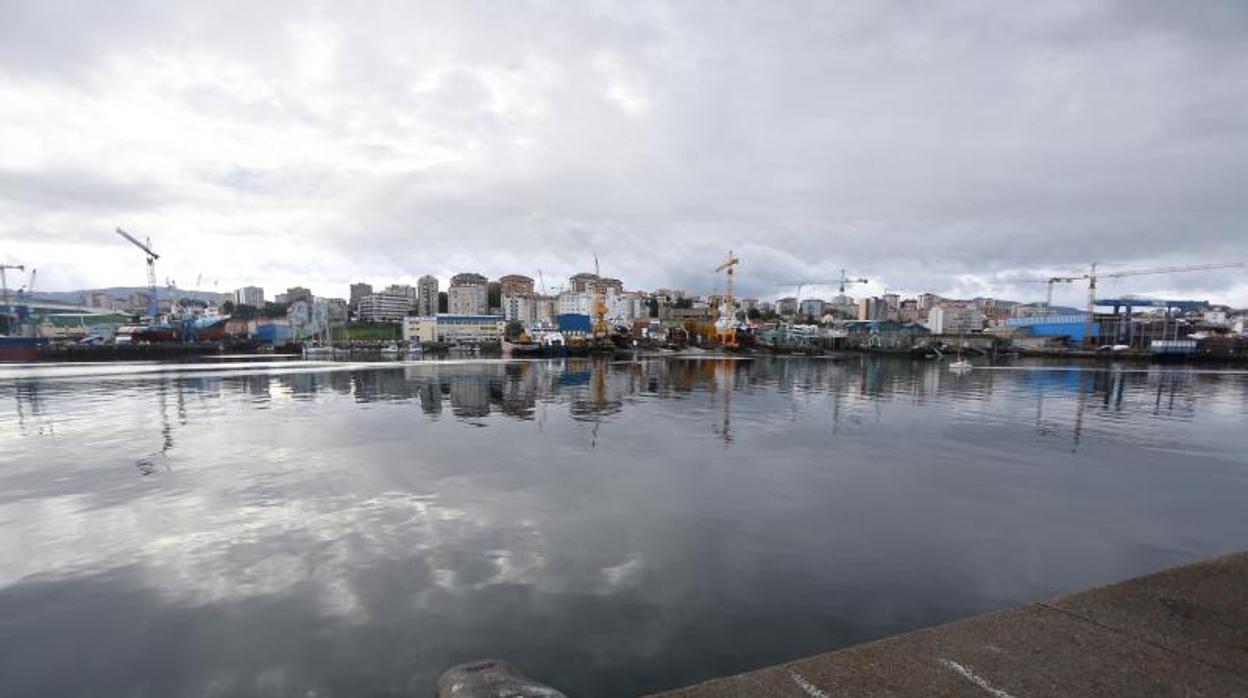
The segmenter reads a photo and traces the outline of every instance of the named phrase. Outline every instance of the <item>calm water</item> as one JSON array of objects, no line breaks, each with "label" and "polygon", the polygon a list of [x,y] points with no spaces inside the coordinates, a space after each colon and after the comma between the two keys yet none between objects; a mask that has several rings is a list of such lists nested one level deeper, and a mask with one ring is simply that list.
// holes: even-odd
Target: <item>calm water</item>
[{"label": "calm water", "polygon": [[749,669],[1248,546],[1248,375],[1183,369],[1051,370],[1023,366],[957,376],[930,364],[879,360],[666,360],[635,363],[478,362],[395,365],[238,364],[0,367],[0,696],[425,696],[448,664],[499,656],[576,695],[631,695]]}]

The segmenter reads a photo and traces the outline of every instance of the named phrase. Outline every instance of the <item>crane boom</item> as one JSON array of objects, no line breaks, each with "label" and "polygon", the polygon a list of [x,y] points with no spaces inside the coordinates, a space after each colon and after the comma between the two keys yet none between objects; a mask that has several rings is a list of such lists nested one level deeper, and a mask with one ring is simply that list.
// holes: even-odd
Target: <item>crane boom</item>
[{"label": "crane boom", "polygon": [[155,261],[160,256],[150,249],[150,239],[144,244],[118,226],[115,231],[122,237],[143,251],[146,255],[148,297],[148,315],[154,319],[157,315],[159,307],[157,296],[155,270]]},{"label": "crane boom", "polygon": [[1098,278],[1121,278],[1135,276],[1200,271],[1244,267],[1243,263],[1239,262],[1216,263],[1178,266],[1165,266],[1150,268],[1097,274],[1097,262],[1092,262],[1089,273],[1070,277],[1055,277],[1050,280],[1050,296],[1053,282],[1068,282],[1084,279],[1088,279],[1088,287],[1084,334],[1084,342],[1091,345],[1093,328],[1097,285]]},{"label": "crane boom", "polygon": [[1221,269],[1238,268],[1244,267],[1243,262],[1229,262],[1227,263],[1216,263],[1180,266],[1167,266],[1135,270],[1128,270],[1099,274],[1103,278],[1116,278],[1143,275],[1200,271]]},{"label": "crane boom", "polygon": [[153,259],[159,259],[159,255],[150,249],[149,245],[141,242],[131,235],[119,227],[117,227],[116,232],[121,236],[145,252],[150,257]]}]

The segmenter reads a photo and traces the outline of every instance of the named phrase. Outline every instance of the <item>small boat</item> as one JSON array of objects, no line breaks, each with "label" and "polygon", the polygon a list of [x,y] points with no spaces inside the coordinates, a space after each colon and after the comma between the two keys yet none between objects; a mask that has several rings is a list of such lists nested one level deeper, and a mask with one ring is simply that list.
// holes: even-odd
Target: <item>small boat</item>
[{"label": "small boat", "polygon": [[401,351],[399,347],[396,343],[391,343],[381,348],[380,352],[382,356],[396,357],[400,355]]},{"label": "small boat", "polygon": [[957,355],[956,360],[949,365],[949,370],[956,372],[965,372],[973,369],[973,365],[967,360],[963,358],[962,348],[965,342],[964,337],[960,335]]},{"label": "small boat", "polygon": [[331,346],[316,345],[310,346],[304,345],[302,351],[304,358],[332,358],[334,354],[334,348]]},{"label": "small boat", "polygon": [[502,351],[505,356],[516,357],[534,357],[543,355],[544,349],[542,344],[524,339],[519,339],[512,341],[505,337],[501,339],[501,345]]}]

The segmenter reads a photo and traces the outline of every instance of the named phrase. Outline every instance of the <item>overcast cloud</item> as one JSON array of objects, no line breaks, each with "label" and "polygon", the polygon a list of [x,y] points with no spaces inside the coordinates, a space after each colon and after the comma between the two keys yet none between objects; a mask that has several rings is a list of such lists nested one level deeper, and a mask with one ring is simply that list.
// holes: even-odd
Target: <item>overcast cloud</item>
[{"label": "overcast cloud", "polygon": [[[342,3],[0,0],[0,259],[38,267],[44,290],[143,283],[142,259],[110,231],[119,225],[154,241],[160,277],[209,291],[259,283],[271,294],[300,282],[322,295],[345,296],[350,281],[411,282],[424,273],[546,274],[547,281],[589,268],[596,251],[605,274],[622,278],[630,289],[674,286],[709,292],[718,283],[710,271],[731,247],[743,258],[738,279],[746,294],[774,297],[784,282],[833,278],[842,266],[873,281],[865,288],[1038,299],[1044,286],[1014,283],[1099,262],[1130,266],[1248,260],[1248,2],[1083,2],[542,2]],[[1106,282],[1105,292],[1171,294],[1248,305],[1248,272],[1238,270]],[[1068,286],[1056,300],[1074,302],[1081,292]]]}]

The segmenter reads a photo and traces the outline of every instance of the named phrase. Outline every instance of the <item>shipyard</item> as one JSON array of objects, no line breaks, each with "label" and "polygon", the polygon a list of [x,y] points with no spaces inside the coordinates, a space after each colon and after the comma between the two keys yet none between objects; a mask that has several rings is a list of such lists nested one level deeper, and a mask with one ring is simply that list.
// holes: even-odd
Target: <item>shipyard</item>
[{"label": "shipyard", "polygon": [[[1097,298],[1097,282],[1191,273],[1240,273],[1245,265],[1231,262],[1098,272],[1095,262],[1082,275],[1023,281],[1046,286],[1044,301],[1024,302],[984,297],[957,299],[926,292],[904,299],[899,293],[853,298],[846,289],[870,281],[841,274],[836,280],[795,283],[793,294],[762,300],[734,296],[733,283],[741,259],[730,251],[720,265],[706,271],[708,291],[626,291],[622,281],[593,272],[577,273],[553,290],[523,274],[510,274],[493,281],[478,273],[455,274],[444,292],[437,277],[423,276],[416,287],[396,283],[375,292],[369,283],[351,284],[350,299],[314,296],[306,287],[293,287],[267,301],[262,287],[247,286],[227,294],[180,290],[171,282],[162,288],[155,283],[157,253],[119,227],[116,233],[143,253],[149,285],[120,297],[117,291],[91,290],[44,299],[35,292],[37,269],[10,295],[6,278],[3,299],[4,358],[11,360],[109,360],[245,353],[297,354],[317,358],[379,357],[392,359],[455,352],[541,358],[664,351],[834,355],[845,352],[901,354],[930,359],[1021,355],[1123,360],[1240,362],[1248,360],[1248,311],[1201,300],[1174,300],[1143,295]],[[1052,306],[1054,283],[1086,283],[1088,300],[1083,311]],[[9,265],[8,271],[24,272],[24,265]]]},{"label": "shipyard", "polygon": [[1248,1],[591,0],[204,3],[192,0],[0,1],[0,698],[927,698],[1248,698],[1248,196]]}]

